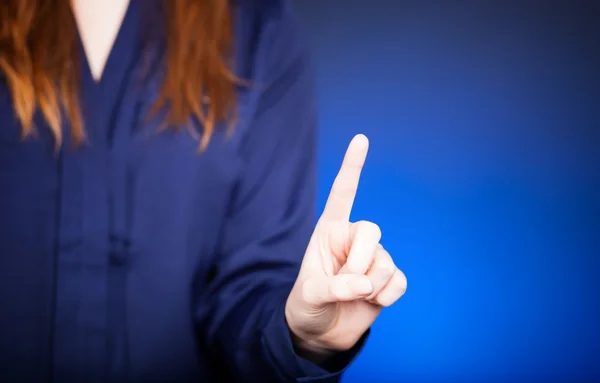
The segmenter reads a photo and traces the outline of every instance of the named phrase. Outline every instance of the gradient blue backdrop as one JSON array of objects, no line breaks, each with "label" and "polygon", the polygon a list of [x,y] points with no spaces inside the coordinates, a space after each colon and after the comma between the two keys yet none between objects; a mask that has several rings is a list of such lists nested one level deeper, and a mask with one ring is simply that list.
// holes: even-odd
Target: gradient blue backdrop
[{"label": "gradient blue backdrop", "polygon": [[383,226],[383,242],[409,279],[409,290],[400,303],[384,312],[376,324],[368,346],[346,375],[345,382],[600,382],[600,1],[437,1],[297,0],[296,5],[314,53],[318,74],[321,110],[320,151],[320,204],[321,208],[348,141],[357,132],[367,133],[372,143],[353,218],[373,220]]}]

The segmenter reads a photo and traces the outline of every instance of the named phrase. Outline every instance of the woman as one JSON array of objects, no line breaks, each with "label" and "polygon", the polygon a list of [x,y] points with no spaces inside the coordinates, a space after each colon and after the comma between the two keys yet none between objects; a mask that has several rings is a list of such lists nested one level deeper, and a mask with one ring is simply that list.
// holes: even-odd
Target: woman
[{"label": "woman", "polygon": [[2,381],[85,382],[334,381],[357,353],[381,308],[395,302],[406,289],[406,280],[381,245],[379,227],[369,222],[349,224],[349,215],[369,142],[360,134],[352,141],[321,218],[314,228],[315,152],[315,106],[311,71],[288,4],[277,0],[181,0],[177,1],[105,0],[6,0],[0,6],[0,121],[0,306]]}]

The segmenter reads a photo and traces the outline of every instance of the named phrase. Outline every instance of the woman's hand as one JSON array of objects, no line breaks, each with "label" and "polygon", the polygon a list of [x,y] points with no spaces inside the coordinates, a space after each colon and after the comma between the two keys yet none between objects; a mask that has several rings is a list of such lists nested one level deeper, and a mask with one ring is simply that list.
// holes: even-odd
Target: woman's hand
[{"label": "woman's hand", "polygon": [[406,277],[395,265],[390,255],[380,244],[381,230],[376,224],[365,221],[350,223],[349,219],[361,172],[368,150],[369,142],[365,136],[357,135],[350,144],[327,201],[325,209],[316,226],[304,257],[298,278],[287,301],[285,314],[296,347],[317,359],[321,356],[325,357],[331,353],[350,349],[372,324],[383,308],[392,304],[404,294],[407,286]]}]

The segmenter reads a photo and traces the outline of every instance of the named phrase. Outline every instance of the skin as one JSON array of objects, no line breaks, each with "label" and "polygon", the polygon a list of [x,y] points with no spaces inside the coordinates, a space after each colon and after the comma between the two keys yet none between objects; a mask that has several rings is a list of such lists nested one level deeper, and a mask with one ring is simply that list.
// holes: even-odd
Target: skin
[{"label": "skin", "polygon": [[363,135],[357,135],[350,143],[338,174],[334,182],[324,210],[316,226],[304,257],[299,275],[286,303],[286,318],[296,347],[310,360],[319,361],[336,352],[350,349],[372,325],[384,307],[392,305],[403,295],[407,287],[406,277],[395,265],[393,259],[380,243],[382,230],[373,222],[363,221],[353,223],[349,221],[361,174],[367,154],[370,141]]},{"label": "skin", "polygon": [[130,0],[72,0],[71,4],[86,57],[93,77],[96,82],[100,81],[107,61],[126,13]]}]

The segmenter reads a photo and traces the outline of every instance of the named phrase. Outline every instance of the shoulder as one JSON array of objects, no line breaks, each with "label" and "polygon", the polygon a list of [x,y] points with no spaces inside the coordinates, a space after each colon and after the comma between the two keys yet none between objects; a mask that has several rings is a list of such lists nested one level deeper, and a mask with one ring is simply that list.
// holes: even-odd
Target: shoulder
[{"label": "shoulder", "polygon": [[285,66],[287,62],[295,60],[300,56],[308,56],[308,49],[303,37],[302,28],[290,0],[233,0],[235,18],[234,25],[235,35],[237,68],[240,75],[245,78],[259,76],[259,72],[277,72],[277,67]]},{"label": "shoulder", "polygon": [[237,74],[244,80],[248,80],[250,87],[244,87],[240,99],[238,124],[236,137],[246,145],[246,150],[268,147],[267,143],[277,146],[289,140],[301,141],[300,136],[313,134],[313,123],[315,94],[314,83],[315,78],[310,51],[304,39],[301,25],[289,0],[237,0],[235,32]]},{"label": "shoulder", "polygon": [[262,20],[273,19],[284,17],[292,11],[292,5],[290,0],[232,0],[233,7],[247,14],[247,16],[252,15],[264,19]]}]

